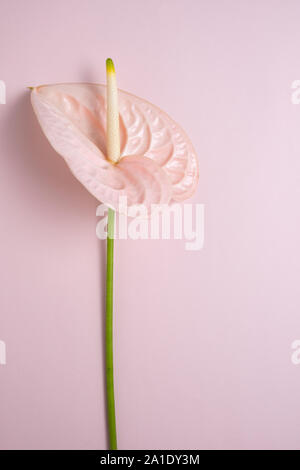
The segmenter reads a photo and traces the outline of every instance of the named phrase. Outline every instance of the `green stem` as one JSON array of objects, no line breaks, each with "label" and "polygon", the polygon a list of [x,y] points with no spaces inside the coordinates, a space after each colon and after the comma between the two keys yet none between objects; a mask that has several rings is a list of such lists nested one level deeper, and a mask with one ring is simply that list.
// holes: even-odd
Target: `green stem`
[{"label": "green stem", "polygon": [[109,446],[110,450],[117,450],[117,443],[116,426],[115,411],[114,388],[113,361],[113,272],[114,250],[114,230],[115,214],[112,209],[108,209],[108,224],[107,247],[107,265],[106,288],[106,382],[107,404],[107,413],[109,437]]}]

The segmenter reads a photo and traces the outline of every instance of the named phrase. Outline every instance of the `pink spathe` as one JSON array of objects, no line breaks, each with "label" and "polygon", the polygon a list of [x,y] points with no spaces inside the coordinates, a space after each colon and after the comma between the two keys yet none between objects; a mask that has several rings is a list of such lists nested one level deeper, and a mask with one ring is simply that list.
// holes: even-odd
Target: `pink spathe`
[{"label": "pink spathe", "polygon": [[6,104],[0,106],[0,205],[2,225],[0,251],[0,339],[6,344],[6,365],[0,365],[0,448],[5,449],[94,449],[107,447],[104,396],[103,330],[104,313],[105,243],[95,238],[97,202],[72,175],[65,164],[47,142],[32,111],[27,86],[69,82],[105,82],[105,59],[112,56],[116,63],[119,87],[158,105],[182,126],[192,141],[199,159],[200,181],[192,202],[205,204],[205,242],[202,251],[185,252],[183,240],[115,241],[115,361],[116,403],[119,449],[299,449],[300,409],[299,405],[300,367],[291,363],[292,343],[300,339],[299,242],[300,107],[291,103],[291,83],[300,77],[299,30],[300,3],[295,0],[227,1],[164,0],[138,1],[65,0],[37,1],[2,0],[0,7],[1,80],[6,84]]},{"label": "pink spathe", "polygon": [[112,164],[107,157],[106,140],[106,87],[102,85],[83,83],[76,84],[62,84],[41,86],[33,89],[31,96],[32,104],[40,124],[51,145],[65,160],[76,178],[101,202],[116,210],[119,206],[119,198],[127,197],[129,207],[138,204],[143,204],[149,213],[153,204],[167,204],[172,201],[182,201],[192,196],[196,189],[198,178],[198,161],[191,143],[183,130],[164,112],[150,103],[123,91],[119,91],[118,102],[120,125],[120,144],[121,159],[118,164]]}]

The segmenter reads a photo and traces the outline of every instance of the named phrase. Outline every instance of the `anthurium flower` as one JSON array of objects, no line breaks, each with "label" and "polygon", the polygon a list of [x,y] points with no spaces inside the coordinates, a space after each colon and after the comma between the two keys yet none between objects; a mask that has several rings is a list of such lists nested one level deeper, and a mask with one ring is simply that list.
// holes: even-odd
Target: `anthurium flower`
[{"label": "anthurium flower", "polygon": [[107,224],[106,315],[105,338],[107,414],[110,450],[117,450],[117,436],[115,410],[113,360],[113,276],[114,254],[114,209],[119,210],[119,200],[121,196],[127,198],[127,207],[143,204],[150,215],[153,204],[167,204],[173,201],[182,201],[191,196],[195,190],[198,178],[198,163],[192,144],[182,129],[164,112],[150,103],[133,95],[117,89],[115,72],[112,60],[106,59],[107,86],[87,83],[47,85],[32,88],[31,94],[32,104],[42,128],[52,146],[64,159],[77,179],[100,201],[109,205]]},{"label": "anthurium flower", "polygon": [[147,210],[151,210],[151,204],[167,204],[174,201],[182,201],[188,198],[194,193],[198,179],[198,164],[196,155],[190,140],[180,126],[158,107],[127,92],[119,90],[117,95],[119,114],[119,141],[112,139],[120,150],[116,158],[108,158],[107,139],[107,98],[105,85],[86,83],[68,83],[33,87],[31,94],[32,105],[42,128],[51,145],[65,160],[74,175],[97,199],[117,211],[120,196],[127,196],[127,207],[138,204],[144,204]]}]

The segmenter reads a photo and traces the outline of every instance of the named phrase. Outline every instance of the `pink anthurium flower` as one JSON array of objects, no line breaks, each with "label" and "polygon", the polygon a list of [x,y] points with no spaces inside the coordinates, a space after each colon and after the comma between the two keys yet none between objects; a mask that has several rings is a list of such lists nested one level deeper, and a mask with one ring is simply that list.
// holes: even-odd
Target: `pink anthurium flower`
[{"label": "pink anthurium flower", "polygon": [[188,198],[194,193],[198,179],[198,164],[196,155],[190,140],[180,126],[176,123],[164,112],[152,104],[129,93],[119,90],[118,94],[120,141],[120,156],[113,161],[108,158],[106,132],[106,111],[107,105],[106,86],[87,83],[71,83],[33,87],[31,95],[32,104],[40,124],[51,145],[65,160],[73,174],[97,199],[113,209],[118,210],[119,196],[127,196],[127,205],[144,204],[149,212],[152,204],[169,203],[173,201],[182,201]]},{"label": "pink anthurium flower", "polygon": [[65,160],[75,177],[100,201],[108,205],[106,301],[106,376],[107,412],[110,449],[117,450],[117,439],[114,392],[113,357],[113,269],[114,247],[114,209],[119,210],[119,197],[127,197],[127,208],[133,205],[143,204],[150,215],[153,204],[167,204],[173,201],[183,201],[192,195],[195,190],[198,179],[198,163],[192,144],[182,129],[166,113],[143,99],[117,89],[115,72],[112,60],[107,58],[107,86],[86,83],[47,85],[32,88],[31,94],[32,104],[41,126],[52,146]]}]

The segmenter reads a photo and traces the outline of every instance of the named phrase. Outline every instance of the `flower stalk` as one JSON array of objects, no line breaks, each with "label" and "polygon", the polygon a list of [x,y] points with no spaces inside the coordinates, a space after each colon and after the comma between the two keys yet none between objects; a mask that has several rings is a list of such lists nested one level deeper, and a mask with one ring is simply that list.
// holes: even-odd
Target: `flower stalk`
[{"label": "flower stalk", "polygon": [[108,224],[107,247],[107,262],[106,285],[106,321],[105,334],[106,348],[105,346],[106,354],[106,372],[107,416],[108,424],[109,446],[110,450],[117,450],[117,442],[116,425],[115,410],[114,387],[113,351],[113,272],[114,250],[114,228],[115,214],[113,210],[109,208],[108,213]]}]

